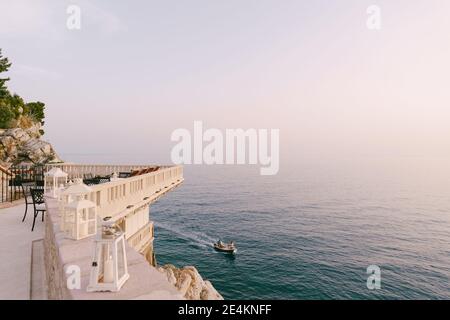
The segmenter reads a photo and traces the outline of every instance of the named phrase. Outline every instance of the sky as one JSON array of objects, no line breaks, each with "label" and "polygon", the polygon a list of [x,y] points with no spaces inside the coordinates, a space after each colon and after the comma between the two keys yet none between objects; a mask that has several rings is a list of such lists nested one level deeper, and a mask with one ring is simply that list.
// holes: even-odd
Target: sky
[{"label": "sky", "polygon": [[[193,129],[194,120],[201,120],[207,128],[280,129],[281,161],[304,159],[331,159],[361,157],[428,157],[449,158],[450,154],[450,5],[449,0],[317,0],[313,1],[289,0],[168,0],[162,1],[0,0],[0,47],[11,62],[9,88],[28,101],[40,100],[46,103],[45,139],[51,142],[64,159],[85,159],[98,155],[124,162],[170,162],[171,134],[177,128]],[[81,30],[69,30],[66,26],[68,5],[77,5],[81,10]],[[381,30],[369,30],[366,25],[369,5],[377,5],[381,10]]]}]

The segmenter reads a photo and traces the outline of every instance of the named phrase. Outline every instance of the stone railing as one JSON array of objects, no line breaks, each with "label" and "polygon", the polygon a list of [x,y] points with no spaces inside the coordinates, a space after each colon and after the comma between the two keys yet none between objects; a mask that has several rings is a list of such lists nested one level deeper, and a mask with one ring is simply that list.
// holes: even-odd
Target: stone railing
[{"label": "stone railing", "polygon": [[47,164],[47,171],[53,167],[58,167],[69,175],[69,179],[82,178],[87,174],[90,174],[94,176],[106,176],[110,175],[114,173],[126,172],[130,172],[134,170],[139,170],[149,168],[170,168],[171,166],[146,165],[114,165],[102,164],[98,165],[80,164],[72,164],[63,163],[59,164]]},{"label": "stone railing", "polygon": [[[87,198],[97,204],[97,212],[100,218],[107,216],[116,216],[121,214],[128,213],[146,204],[146,200],[157,195],[167,189],[183,181],[183,166],[159,166],[158,170],[148,173],[126,178],[117,178],[112,181],[91,186],[92,191]],[[132,170],[137,170],[149,168],[158,166],[152,165],[84,165],[62,164],[48,165],[49,169],[54,166],[61,168],[64,172],[68,173],[70,178],[82,177],[85,174],[100,175],[108,175],[119,172],[129,172]]]},{"label": "stone railing", "polygon": [[162,168],[156,171],[149,173],[96,185],[90,187],[93,190],[87,198],[97,204],[97,212],[101,218],[108,216],[116,216],[124,212],[137,209],[137,206],[144,205],[147,199],[160,193],[183,180],[183,168],[180,166],[174,166],[172,167]]},{"label": "stone railing", "polygon": [[[91,255],[93,237],[87,238],[77,241],[67,239],[64,232],[60,231],[60,205],[54,198],[46,198],[47,212],[45,240],[45,258],[50,299],[106,299],[127,298],[159,299],[163,298],[178,299],[182,298],[174,287],[167,280],[166,276],[155,269],[154,264],[152,241],[154,236],[153,222],[149,218],[149,205],[154,201],[183,182],[183,166],[158,166],[158,170],[125,178],[111,178],[112,181],[90,186],[92,190],[86,197],[97,205],[97,212],[99,219],[110,215],[115,220],[125,233],[127,241],[127,251],[130,279],[119,293],[86,293],[85,289],[89,275]],[[67,172],[72,179],[89,174],[96,176],[110,175],[113,173],[152,168],[157,167],[148,165],[136,166],[90,165],[64,165],[47,165],[47,169],[56,166]],[[83,290],[68,290],[66,284],[67,278],[66,269],[73,264],[81,268],[82,284]]]}]

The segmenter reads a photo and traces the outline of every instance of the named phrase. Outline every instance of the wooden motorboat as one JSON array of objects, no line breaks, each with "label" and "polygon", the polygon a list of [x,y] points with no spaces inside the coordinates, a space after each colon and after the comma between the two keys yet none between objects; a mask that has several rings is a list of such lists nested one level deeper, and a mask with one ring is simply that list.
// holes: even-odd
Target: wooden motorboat
[{"label": "wooden motorboat", "polygon": [[215,250],[221,252],[234,254],[237,250],[234,244],[235,243],[226,244],[219,242],[213,244]]}]

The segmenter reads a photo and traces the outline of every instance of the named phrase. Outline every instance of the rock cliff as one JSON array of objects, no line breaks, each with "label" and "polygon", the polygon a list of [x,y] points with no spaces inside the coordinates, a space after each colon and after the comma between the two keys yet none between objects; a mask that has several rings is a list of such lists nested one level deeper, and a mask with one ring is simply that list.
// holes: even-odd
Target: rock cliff
[{"label": "rock cliff", "polygon": [[189,266],[179,269],[172,265],[168,264],[158,268],[158,270],[166,275],[169,282],[175,286],[186,299],[191,300],[223,300],[223,298],[212,285],[211,282],[203,279],[195,267]]},{"label": "rock cliff", "polygon": [[51,162],[63,162],[56,153],[51,144],[45,141],[41,140],[40,125],[36,124],[27,129],[19,128],[14,128],[0,131],[0,165],[6,167],[23,163],[28,163],[39,164]]}]

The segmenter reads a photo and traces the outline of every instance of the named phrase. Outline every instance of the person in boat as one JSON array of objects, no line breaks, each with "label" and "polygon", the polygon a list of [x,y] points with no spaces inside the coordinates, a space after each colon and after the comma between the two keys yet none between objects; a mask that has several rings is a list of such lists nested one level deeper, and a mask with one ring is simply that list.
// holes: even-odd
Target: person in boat
[{"label": "person in boat", "polygon": [[234,245],[234,241],[231,241],[230,243],[230,247],[234,248],[235,244]]},{"label": "person in boat", "polygon": [[219,239],[218,243],[217,243],[219,247],[222,247],[223,249],[224,246],[221,240]]}]

